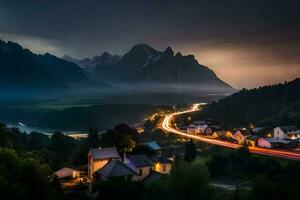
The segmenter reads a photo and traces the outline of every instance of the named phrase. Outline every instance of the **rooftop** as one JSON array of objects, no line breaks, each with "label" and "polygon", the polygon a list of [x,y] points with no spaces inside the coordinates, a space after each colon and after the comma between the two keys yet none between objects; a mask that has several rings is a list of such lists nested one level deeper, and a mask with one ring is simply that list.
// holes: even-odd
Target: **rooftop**
[{"label": "rooftop", "polygon": [[63,178],[73,176],[73,172],[76,170],[69,168],[64,167],[66,168],[63,168],[53,173],[53,175],[58,176],[56,177],[60,179],[61,178]]},{"label": "rooftop", "polygon": [[128,159],[134,166],[134,167],[138,168],[141,167],[154,166],[154,164],[152,160],[147,156],[143,154],[139,154],[141,155],[128,155]]},{"label": "rooftop", "polygon": [[246,140],[255,141],[261,137],[255,135],[251,135],[245,138]]},{"label": "rooftop", "polygon": [[121,161],[119,160],[110,160],[106,165],[97,171],[95,172],[107,178],[118,177],[134,175],[136,174],[133,170]]},{"label": "rooftop", "polygon": [[150,148],[155,151],[160,150],[162,149],[156,141],[150,141],[152,142],[148,142],[144,144]]},{"label": "rooftop", "polygon": [[251,131],[254,132],[258,132],[265,129],[264,127],[254,127],[256,128],[252,128]]},{"label": "rooftop", "polygon": [[203,125],[207,123],[204,121],[194,121],[193,124],[196,125]]},{"label": "rooftop", "polygon": [[249,135],[249,131],[243,129],[239,129],[234,132],[237,133],[239,131],[242,135],[246,136]]},{"label": "rooftop", "polygon": [[97,148],[91,149],[91,153],[92,157],[94,160],[98,160],[114,158],[120,158],[120,157],[116,148],[114,147],[111,147],[107,148]]},{"label": "rooftop", "polygon": [[293,131],[298,130],[298,127],[293,125],[289,125],[291,126],[279,126],[280,129],[285,132]]},{"label": "rooftop", "polygon": [[266,140],[271,143],[280,143],[287,144],[291,143],[291,141],[282,139],[268,138],[263,138]]},{"label": "rooftop", "polygon": [[158,162],[164,164],[172,164],[172,161],[169,159],[163,156],[153,156],[152,158],[153,162]]},{"label": "rooftop", "polygon": [[157,181],[163,176],[161,173],[155,171],[151,171],[151,173],[143,179],[142,183],[144,184],[142,185],[148,186]]}]

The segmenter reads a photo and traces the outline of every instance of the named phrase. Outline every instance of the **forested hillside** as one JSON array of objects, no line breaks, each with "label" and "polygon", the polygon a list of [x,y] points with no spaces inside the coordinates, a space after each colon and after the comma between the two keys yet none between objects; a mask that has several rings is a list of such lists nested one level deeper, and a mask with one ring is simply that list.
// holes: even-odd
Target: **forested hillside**
[{"label": "forested hillside", "polygon": [[222,124],[228,127],[245,126],[252,124],[259,126],[268,126],[287,125],[291,124],[300,125],[300,78],[290,82],[248,90],[243,90],[219,101],[211,104],[204,108],[204,110],[199,114],[203,117],[210,117]]}]

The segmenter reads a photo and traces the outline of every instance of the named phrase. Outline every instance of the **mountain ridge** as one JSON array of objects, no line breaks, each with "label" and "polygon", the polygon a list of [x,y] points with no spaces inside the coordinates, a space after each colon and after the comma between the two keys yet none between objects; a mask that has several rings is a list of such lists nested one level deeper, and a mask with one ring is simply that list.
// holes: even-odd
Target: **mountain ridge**
[{"label": "mountain ridge", "polygon": [[[97,83],[96,85],[115,86],[122,88],[126,87],[133,90],[147,88],[148,92],[155,91],[161,92],[176,91],[183,92],[187,90],[191,92],[196,92],[204,90],[208,92],[221,92],[225,93],[234,91],[234,89],[226,83],[218,78],[214,72],[207,67],[198,63],[194,56],[190,55],[183,55],[179,52],[175,54],[171,47],[167,47],[164,51],[159,51],[146,44],[139,44],[134,46],[126,53],[122,57],[110,54],[106,52],[89,60],[91,62],[84,67],[75,64],[78,60],[66,55],[62,59],[48,53],[42,54],[35,54],[16,43],[0,41],[0,60],[2,76],[0,74],[0,87],[5,88],[56,88],[60,89],[65,88],[73,88],[91,86]],[[87,62],[87,59],[82,60]]]},{"label": "mountain ridge", "polygon": [[22,46],[16,43],[10,41],[6,42],[0,40],[0,67],[1,65],[0,86],[2,88],[15,88],[19,89],[22,88],[43,89],[41,88],[55,89],[68,88],[70,84],[79,83],[77,84],[87,83],[91,83],[89,79],[81,69],[76,64],[61,59],[55,56],[48,53],[42,54],[34,54],[28,49],[23,48]]},{"label": "mountain ridge", "polygon": [[187,85],[193,85],[193,87],[205,87],[212,87],[216,90],[218,88],[230,91],[236,90],[228,84],[218,78],[216,74],[206,66],[199,64],[193,55],[183,55],[179,52],[174,55],[174,52],[171,47],[167,47],[164,51],[158,51],[146,44],[139,44],[132,47],[128,52],[123,55],[121,59],[113,63],[107,65],[97,66],[92,73],[97,76],[99,80],[105,81],[109,83],[113,83],[144,84],[169,84],[174,85],[178,84]]},{"label": "mountain ridge", "polygon": [[120,56],[116,55],[113,55],[107,52],[103,52],[101,55],[92,57],[93,58],[87,58],[79,59],[73,58],[73,57],[66,54],[62,57],[60,58],[67,61],[72,62],[78,65],[82,68],[87,71],[93,71],[96,66],[106,65],[115,62],[120,59]]}]

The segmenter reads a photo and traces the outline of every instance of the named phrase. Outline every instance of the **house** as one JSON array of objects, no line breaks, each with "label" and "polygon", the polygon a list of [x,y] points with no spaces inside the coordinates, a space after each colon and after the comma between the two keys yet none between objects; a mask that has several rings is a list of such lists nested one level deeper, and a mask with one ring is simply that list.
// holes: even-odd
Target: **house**
[{"label": "house", "polygon": [[257,141],[257,146],[264,148],[285,148],[291,145],[292,143],[292,141],[283,139],[267,138],[259,138]]},{"label": "house", "polygon": [[238,144],[242,144],[243,143],[245,138],[250,135],[249,134],[246,130],[238,130],[232,135],[232,139],[236,140],[238,143]]},{"label": "house", "polygon": [[155,168],[153,169],[157,172],[164,174],[170,174],[172,167],[172,161],[169,159],[165,157],[160,156],[158,157],[159,156],[155,156],[151,158],[153,159],[152,160],[155,164]]},{"label": "house", "polygon": [[95,148],[90,150],[88,154],[88,176],[92,181],[94,173],[106,165],[110,160],[117,159],[117,160],[121,158],[120,157],[116,148],[114,147],[104,148],[98,147],[100,148]]},{"label": "house", "polygon": [[156,152],[157,155],[160,156],[162,155],[162,147],[160,147],[158,143],[156,141],[152,141],[150,142],[144,143],[145,146],[147,146],[155,152]]},{"label": "house", "polygon": [[147,156],[143,154],[139,154],[141,155],[128,155],[124,162],[132,169],[138,174],[136,176],[135,174],[132,178],[133,181],[140,181],[150,174],[150,172],[154,170],[155,168],[155,163]]},{"label": "house", "polygon": [[206,121],[197,121],[192,124],[196,127],[196,128],[198,131],[198,133],[203,134],[213,134],[212,130],[207,123],[204,122]]},{"label": "house", "polygon": [[135,171],[131,169],[131,168],[121,161],[119,160],[114,160],[116,159],[112,160],[109,160],[107,164],[105,164],[102,168],[98,169],[95,173],[96,180],[100,181],[115,180],[131,180],[134,175],[137,175]]},{"label": "house", "polygon": [[200,128],[195,125],[189,125],[186,130],[187,130],[187,133],[190,134],[199,134],[200,132]]},{"label": "house", "polygon": [[259,136],[251,135],[249,136],[248,136],[244,139],[244,143],[248,146],[253,147],[257,146],[257,142],[260,137]]},{"label": "house", "polygon": [[53,176],[55,176],[59,179],[71,178],[72,179],[80,177],[80,171],[75,170],[70,168],[65,168],[67,167],[63,168],[53,173]]},{"label": "house", "polygon": [[298,127],[294,126],[281,126],[274,128],[274,138],[277,139],[284,139],[299,140],[300,138],[300,129]]},{"label": "house", "polygon": [[211,127],[210,127],[206,124],[191,124],[191,125],[187,127],[187,133],[190,134],[203,134],[212,135],[213,133],[213,131]]}]

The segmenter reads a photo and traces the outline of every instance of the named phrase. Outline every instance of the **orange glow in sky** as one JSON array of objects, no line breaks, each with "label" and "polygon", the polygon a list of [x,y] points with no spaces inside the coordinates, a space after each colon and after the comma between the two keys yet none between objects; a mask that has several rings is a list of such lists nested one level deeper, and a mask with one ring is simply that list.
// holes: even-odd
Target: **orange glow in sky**
[{"label": "orange glow in sky", "polygon": [[248,88],[252,88],[291,80],[300,77],[300,51],[298,56],[297,49],[290,49],[289,51],[283,46],[274,46],[270,45],[262,46],[249,45],[241,46],[228,46],[220,44],[220,46],[216,45],[205,45],[201,48],[196,46],[179,48],[183,49],[184,54],[194,54],[199,63],[207,66],[215,72],[217,76],[237,89]]}]

